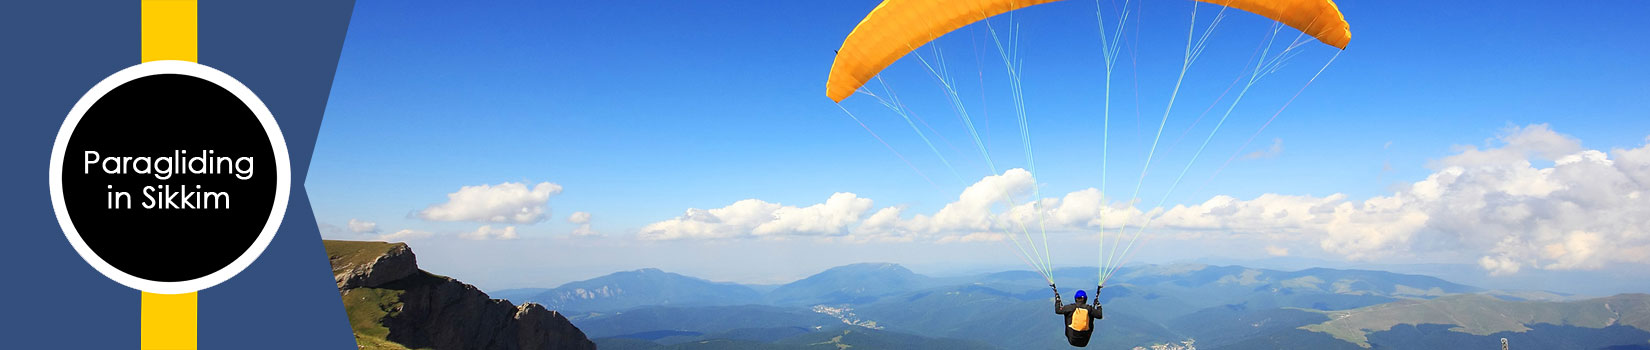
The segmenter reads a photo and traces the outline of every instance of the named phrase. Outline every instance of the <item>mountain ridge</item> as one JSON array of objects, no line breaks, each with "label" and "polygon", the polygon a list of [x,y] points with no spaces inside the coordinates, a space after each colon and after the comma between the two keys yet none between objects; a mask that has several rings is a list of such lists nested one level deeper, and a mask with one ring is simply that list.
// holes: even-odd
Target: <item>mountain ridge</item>
[{"label": "mountain ridge", "polygon": [[[773,342],[801,328],[809,333],[842,326],[949,339],[980,341],[1002,349],[1064,347],[1057,327],[1050,326],[1049,291],[1042,276],[1030,271],[1007,271],[948,277],[928,277],[892,263],[861,263],[835,267],[777,287],[740,305],[699,304],[689,307],[640,303],[629,309],[574,315],[573,322],[597,328],[599,343],[628,348],[785,348]],[[1304,329],[1330,320],[1329,313],[1409,303],[1455,303],[1469,299],[1521,305],[1568,297],[1555,293],[1488,290],[1430,276],[1361,269],[1310,268],[1288,271],[1230,265],[1174,264],[1129,266],[1121,270],[1097,298],[1105,304],[1106,319],[1096,323],[1098,346],[1130,348],[1197,338],[1198,344],[1212,349],[1319,348],[1363,349],[1356,339]],[[1528,325],[1535,332],[1514,337],[1532,344],[1570,344],[1551,337],[1578,336],[1593,337],[1604,343],[1636,339],[1643,333],[1634,317],[1650,317],[1650,312],[1632,308],[1616,324],[1603,327]],[[1482,343],[1485,332],[1440,334],[1452,330],[1423,322],[1366,332],[1370,340],[1430,349],[1460,342]],[[1089,266],[1055,269],[1062,286],[1082,285],[1081,276],[1094,276],[1099,270]],[[671,274],[655,268],[622,272]]]},{"label": "mountain ridge", "polygon": [[433,274],[418,268],[415,253],[404,243],[341,241],[323,240],[335,276],[335,280],[359,348],[372,350],[433,349],[543,350],[557,349],[594,350],[596,345],[565,316],[535,303],[513,304],[509,301],[491,298],[475,287],[452,278]]},{"label": "mountain ridge", "polygon": [[[1606,297],[1566,302],[1527,302],[1509,301],[1485,295],[1475,294],[1450,295],[1430,300],[1408,300],[1348,310],[1334,311],[1317,311],[1329,317],[1328,321],[1299,328],[1328,334],[1364,347],[1369,347],[1367,334],[1391,329],[1395,326],[1435,324],[1452,325],[1451,331],[1477,335],[1485,335],[1501,332],[1521,332],[1531,330],[1531,325],[1540,324],[1564,325],[1591,328],[1601,328],[1618,325],[1650,330],[1650,294],[1630,293]],[[1473,320],[1469,322],[1457,321],[1463,318]]]},{"label": "mountain ridge", "polygon": [[664,271],[657,268],[645,268],[618,272],[586,280],[570,282],[524,299],[524,301],[540,303],[552,308],[574,312],[609,312],[622,310],[642,305],[732,305],[761,303],[761,294],[749,287],[734,283],[710,281],[694,277]]}]

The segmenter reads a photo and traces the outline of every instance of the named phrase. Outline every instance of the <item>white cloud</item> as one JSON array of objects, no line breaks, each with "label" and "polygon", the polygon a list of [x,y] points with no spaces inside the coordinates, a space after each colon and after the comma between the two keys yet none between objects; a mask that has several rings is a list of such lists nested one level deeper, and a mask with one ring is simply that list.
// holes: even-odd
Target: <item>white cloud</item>
[{"label": "white cloud", "polygon": [[[1046,220],[1048,216],[1039,217],[1036,208],[1046,208],[1050,205],[1061,207],[1059,199],[1051,199],[1039,202],[1028,202],[1026,196],[1032,194],[1036,184],[1030,172],[1016,167],[998,175],[987,176],[963,190],[956,200],[947,204],[933,214],[916,214],[908,219],[901,219],[905,208],[885,208],[873,214],[854,234],[884,240],[896,240],[917,239],[949,242],[962,240],[952,236],[1017,230],[1032,220]],[[1080,203],[1069,208],[1067,212],[1078,212],[1100,210],[1094,206],[1083,206],[1089,203]],[[1004,235],[976,235],[974,241],[992,237],[1000,238]],[[999,212],[994,209],[999,206],[1009,209],[1005,212]]]},{"label": "white cloud", "polygon": [[[1289,236],[1314,238],[1324,251],[1363,261],[1425,254],[1457,254],[1496,275],[1517,273],[1521,268],[1553,269],[1596,269],[1611,263],[1650,263],[1650,219],[1650,199],[1644,195],[1650,188],[1650,146],[1607,153],[1580,148],[1580,140],[1550,130],[1545,124],[1508,128],[1487,147],[1459,147],[1457,154],[1431,162],[1434,173],[1390,195],[1354,202],[1339,194],[1320,198],[1269,194],[1245,201],[1221,196],[1199,205],[1171,209],[1157,221],[1170,228],[1215,228],[1237,232],[1267,233],[1260,238],[1285,239]],[[1551,161],[1552,166],[1538,167],[1535,162]]]},{"label": "white cloud", "polygon": [[941,237],[935,242],[940,243],[949,243],[958,242],[962,243],[983,242],[1002,241],[1008,239],[1006,234],[987,232],[975,232],[963,235],[949,235]]},{"label": "white cloud", "polygon": [[683,216],[650,224],[640,230],[639,237],[650,240],[705,239],[799,236],[829,236],[845,234],[849,225],[859,221],[862,215],[872,207],[871,199],[860,198],[852,193],[835,193],[823,203],[805,207],[786,206],[754,199],[741,200],[723,208],[711,209],[689,209]]},{"label": "white cloud", "polygon": [[1520,270],[1520,265],[1508,258],[1504,257],[1496,258],[1492,258],[1488,256],[1484,256],[1479,259],[1479,265],[1493,276],[1509,275],[1516,273]]},{"label": "white cloud", "polygon": [[[1039,201],[1019,204],[1001,217],[997,225],[999,231],[1003,229],[1017,229],[1019,225],[1035,224],[1053,231],[1092,231],[1102,229],[1117,229],[1129,225],[1143,225],[1148,214],[1124,202],[1113,201],[1098,189],[1088,188],[1082,190],[1071,192],[1060,198],[1045,198]],[[1038,208],[1042,209],[1040,214]]]},{"label": "white cloud", "polygon": [[568,222],[575,224],[586,224],[590,223],[591,218],[591,214],[587,212],[579,211],[571,214],[568,219]]},{"label": "white cloud", "polygon": [[495,229],[490,225],[483,225],[473,231],[459,234],[458,238],[473,240],[513,240],[519,238],[515,226],[507,226],[502,229]]},{"label": "white cloud", "polygon": [[770,213],[772,220],[756,226],[753,233],[757,235],[808,235],[812,234],[823,235],[830,235],[843,233],[848,225],[858,221],[863,214],[871,208],[873,202],[869,199],[859,198],[851,193],[838,193],[832,195],[825,203],[804,207],[778,207]]},{"label": "white cloud", "polygon": [[987,176],[961,192],[957,199],[931,214],[916,214],[904,219],[905,207],[885,207],[872,212],[873,201],[850,193],[836,193],[823,203],[805,207],[786,206],[754,199],[742,200],[718,209],[690,209],[682,216],[648,225],[641,230],[640,238],[655,240],[688,239],[728,239],[763,237],[818,236],[847,242],[893,241],[967,242],[1003,240],[1008,236],[1002,233],[1021,230],[1088,231],[1142,223],[1146,213],[1120,203],[1105,203],[1107,199],[1095,188],[1070,193],[1062,198],[1049,198],[1034,202],[1026,202],[1036,184],[1030,173],[1022,169],[1011,169],[1000,175]]},{"label": "white cloud", "polygon": [[594,231],[589,224],[583,224],[571,231],[570,235],[574,237],[598,237],[603,236],[598,232]]},{"label": "white cloud", "polygon": [[1289,249],[1285,247],[1281,247],[1270,245],[1264,247],[1267,254],[1271,256],[1287,256],[1290,254]]},{"label": "white cloud", "polygon": [[568,219],[568,222],[579,225],[569,234],[574,237],[596,237],[601,236],[601,234],[591,229],[591,213],[580,211],[571,214]]},{"label": "white cloud", "polygon": [[[1650,202],[1650,145],[1607,152],[1582,148],[1580,141],[1544,126],[1509,127],[1484,147],[1460,146],[1455,154],[1430,162],[1433,173],[1390,194],[1355,201],[1342,194],[1311,196],[1265,194],[1247,200],[1219,195],[1201,203],[1143,210],[1127,202],[1115,201],[1093,188],[1066,193],[1063,197],[1029,200],[1036,183],[1029,172],[1017,168],[979,180],[934,214],[910,213],[907,207],[874,208],[870,199],[839,192],[822,204],[796,208],[749,198],[719,209],[690,209],[683,216],[645,226],[640,235],[643,239],[715,239],[792,236],[824,236],[826,240],[854,242],[883,241],[964,242],[1001,240],[1024,225],[1038,225],[1050,232],[1086,232],[1128,226],[1130,235],[1152,217],[1146,232],[1160,239],[1238,238],[1268,242],[1313,242],[1324,252],[1355,260],[1403,259],[1421,256],[1442,256],[1477,263],[1490,274],[1512,274],[1524,269],[1595,269],[1618,263],[1650,263]],[[1265,247],[1269,255],[1281,256],[1296,253],[1275,245]]]},{"label": "white cloud", "polygon": [[1334,212],[1336,206],[1344,202],[1346,196],[1337,194],[1326,197],[1295,196],[1272,194],[1265,194],[1247,201],[1224,195],[1216,196],[1202,203],[1190,206],[1178,205],[1168,209],[1156,218],[1153,223],[1154,228],[1165,228],[1187,230],[1220,230],[1242,234],[1277,235],[1294,234],[1329,223],[1330,219],[1324,215]]},{"label": "white cloud", "polygon": [[379,230],[375,222],[360,220],[351,218],[347,223],[347,227],[350,232],[363,234],[378,233]]},{"label": "white cloud", "polygon": [[1275,138],[1273,143],[1269,148],[1255,151],[1244,156],[1245,159],[1251,159],[1274,158],[1281,154],[1283,150],[1283,142],[1281,138]]},{"label": "white cloud", "polygon": [[317,222],[318,226],[318,231],[324,236],[332,236],[342,234],[344,230],[337,226],[332,224],[321,222]]},{"label": "white cloud", "polygon": [[495,185],[464,186],[456,192],[447,195],[448,202],[431,206],[418,212],[417,217],[430,221],[455,221],[497,223],[530,224],[539,222],[545,219],[548,213],[548,198],[563,191],[561,186],[550,182],[542,182],[529,188],[525,183],[507,182]]},{"label": "white cloud", "polygon": [[1434,162],[1430,166],[1436,169],[1452,166],[1466,167],[1508,165],[1526,162],[1532,157],[1550,160],[1581,151],[1580,141],[1565,135],[1554,132],[1545,124],[1536,124],[1524,127],[1512,126],[1504,129],[1500,136],[1485,142],[1490,143],[1501,142],[1502,146],[1483,149],[1469,145],[1457,147],[1459,153]]},{"label": "white cloud", "polygon": [[[1650,147],[1641,147],[1641,148],[1625,150],[1619,149],[1612,150],[1611,154],[1616,161],[1617,168],[1621,170],[1632,182],[1641,187],[1650,187]],[[1645,143],[1650,145],[1650,137],[1646,137]]]},{"label": "white cloud", "polygon": [[405,241],[415,239],[427,238],[434,235],[430,232],[405,229],[392,233],[375,236],[375,240],[391,242]]}]

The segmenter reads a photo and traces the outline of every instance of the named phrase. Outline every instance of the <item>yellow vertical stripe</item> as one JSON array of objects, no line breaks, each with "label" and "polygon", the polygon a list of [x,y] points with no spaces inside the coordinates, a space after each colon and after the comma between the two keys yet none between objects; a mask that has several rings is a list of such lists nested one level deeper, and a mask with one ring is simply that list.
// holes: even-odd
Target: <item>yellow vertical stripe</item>
[{"label": "yellow vertical stripe", "polygon": [[158,294],[143,292],[141,311],[141,350],[197,350],[197,293],[171,294]]},{"label": "yellow vertical stripe", "polygon": [[161,60],[177,60],[197,62],[197,0],[142,0],[141,10],[142,14],[141,27],[142,47],[141,62],[147,62]]},{"label": "yellow vertical stripe", "polygon": [[[162,60],[197,61],[197,0],[141,0],[141,62]],[[197,350],[197,293],[171,294],[158,294],[142,292],[141,311],[140,350]]]},{"label": "yellow vertical stripe", "polygon": [[[198,61],[197,50],[197,0],[141,0],[141,62],[164,60]],[[141,309],[140,350],[197,350],[197,311],[198,294],[194,292],[181,294],[158,294],[142,292]]]}]

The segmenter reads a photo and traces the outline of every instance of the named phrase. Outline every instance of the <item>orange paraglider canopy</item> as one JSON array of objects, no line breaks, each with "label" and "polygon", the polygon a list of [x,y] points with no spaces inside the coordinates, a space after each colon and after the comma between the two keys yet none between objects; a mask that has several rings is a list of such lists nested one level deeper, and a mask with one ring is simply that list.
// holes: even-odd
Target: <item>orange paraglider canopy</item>
[{"label": "orange paraglider canopy", "polygon": [[[844,41],[835,59],[827,83],[827,96],[837,103],[852,94],[883,69],[910,52],[947,33],[993,16],[1022,8],[1059,0],[885,0],[865,17]],[[1314,37],[1325,44],[1344,49],[1350,40],[1349,26],[1336,5],[1331,0],[1196,0],[1238,9],[1257,14],[1287,25]]]}]

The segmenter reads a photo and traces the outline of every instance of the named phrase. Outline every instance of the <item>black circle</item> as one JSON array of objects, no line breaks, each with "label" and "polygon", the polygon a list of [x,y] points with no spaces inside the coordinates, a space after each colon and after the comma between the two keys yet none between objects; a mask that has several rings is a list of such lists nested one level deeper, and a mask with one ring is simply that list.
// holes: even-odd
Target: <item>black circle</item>
[{"label": "black circle", "polygon": [[[161,74],[134,79],[111,90],[89,108],[72,131],[63,155],[61,179],[63,200],[73,226],[89,249],[104,261],[128,275],[151,281],[173,282],[197,279],[225,268],[253,245],[270,216],[276,195],[277,168],[273,146],[257,116],[235,95],[214,83],[189,75]],[[191,161],[205,153],[210,165]],[[88,164],[88,151],[96,152],[96,164]],[[172,173],[164,179],[158,178],[163,168]],[[167,197],[166,193],[194,193],[194,198],[181,194]],[[194,209],[172,207],[193,202]],[[249,173],[239,172],[247,163],[251,165]],[[224,198],[204,193],[225,193]],[[239,174],[250,174],[248,179],[239,179]],[[124,201],[117,193],[127,193]]]}]

